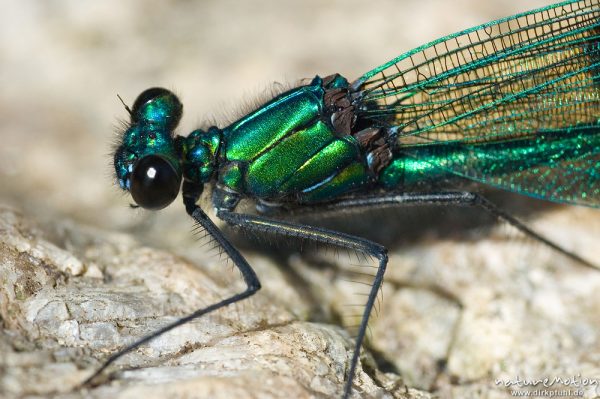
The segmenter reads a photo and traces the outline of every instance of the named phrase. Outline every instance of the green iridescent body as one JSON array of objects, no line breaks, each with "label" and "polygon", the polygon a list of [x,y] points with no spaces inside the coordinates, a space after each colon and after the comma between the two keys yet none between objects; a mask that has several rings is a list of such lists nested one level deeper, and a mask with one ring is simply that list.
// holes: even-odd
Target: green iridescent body
[{"label": "green iridescent body", "polygon": [[452,177],[466,178],[524,194],[556,201],[593,206],[600,205],[600,127],[600,44],[600,8],[595,0],[567,1],[567,2],[482,25],[419,47],[367,73],[351,84],[339,75],[317,77],[309,84],[287,91],[227,127],[193,131],[188,137],[172,136],[180,115],[181,103],[170,93],[148,102],[139,98],[132,121],[115,156],[117,175],[122,188],[129,189],[129,177],[136,161],[148,154],[159,154],[184,179],[200,186],[211,182],[228,198],[226,207],[233,208],[240,198],[248,197],[267,203],[303,204],[333,201],[349,194],[405,190],[420,182]]},{"label": "green iridescent body", "polygon": [[[324,109],[322,80],[318,77],[312,84],[291,90],[221,131],[212,128],[208,133],[198,130],[186,138],[180,138],[183,157],[184,176],[190,180],[205,181],[213,177],[214,167],[205,167],[204,161],[218,153],[219,165],[214,176],[219,185],[239,194],[265,200],[305,203],[331,200],[343,194],[380,187],[387,190],[407,188],[425,181],[447,178],[454,174],[469,178],[478,179],[469,175],[469,170],[483,171],[489,183],[501,186],[505,175],[517,169],[543,168],[549,158],[556,162],[579,158],[583,155],[600,151],[600,128],[596,126],[541,132],[535,137],[469,146],[459,143],[450,143],[414,146],[405,152],[403,148],[397,148],[387,166],[377,176],[370,173],[366,154],[352,135],[340,135],[321,118]],[[135,149],[130,156],[160,153],[176,165],[179,156],[175,143],[161,125],[148,127],[137,125],[127,131],[123,140],[124,146]],[[465,171],[449,173],[451,164],[461,164]],[[548,174],[546,186],[550,187],[560,176]],[[525,191],[524,181],[510,188],[515,191]],[[591,169],[587,176],[599,178]],[[532,194],[544,198],[544,192]],[[592,180],[583,186],[593,187]]]},{"label": "green iridescent body", "polygon": [[325,109],[323,98],[325,91],[320,78],[316,78],[312,84],[289,91],[223,130],[223,141],[217,178],[218,184],[240,194],[270,201],[311,202],[333,198],[367,184],[369,180],[358,143],[351,135],[338,135],[324,117]]},{"label": "green iridescent body", "polygon": [[[551,163],[571,162],[600,151],[600,126],[585,126],[580,128],[575,127],[567,131],[550,131],[540,132],[534,137],[466,147],[458,143],[443,145],[426,145],[410,149],[409,156],[398,155],[379,177],[381,185],[387,189],[395,189],[399,187],[409,187],[427,181],[441,180],[458,176],[473,180],[481,180],[479,173],[486,176],[485,183],[540,198],[562,197],[562,202],[593,201],[598,199],[598,191],[594,188],[600,178],[598,171],[598,164],[589,164],[587,170],[564,170],[562,174],[551,173]],[[561,187],[568,187],[573,183],[568,181],[575,178],[582,187],[577,196],[561,193]],[[523,179],[511,179],[510,175],[519,170],[532,172],[536,179],[535,183]],[[536,186],[544,189],[535,190]],[[591,188],[589,192],[585,187]]]},{"label": "green iridescent body", "polygon": [[[405,189],[423,182],[450,178],[454,175],[477,179],[469,174],[469,170],[484,171],[490,185],[497,180],[500,187],[505,175],[517,169],[543,168],[549,157],[555,162],[576,159],[588,153],[598,152],[600,148],[600,127],[573,128],[569,130],[539,132],[535,138],[518,138],[506,141],[468,146],[458,143],[435,144],[412,147],[406,154],[401,147],[395,149],[388,165],[377,174],[371,173],[367,160],[369,153],[362,148],[354,136],[336,133],[323,117],[324,109],[322,79],[316,78],[312,84],[289,91],[223,130],[220,146],[219,163],[216,179],[220,186],[241,195],[269,201],[306,203],[333,200],[341,195],[380,188],[387,190]],[[449,172],[451,164],[463,164],[464,172]],[[550,188],[558,176],[548,174],[546,186]],[[515,191],[526,191],[516,184],[511,189]],[[531,193],[542,198],[545,193]],[[188,163],[195,164],[193,158]]]},{"label": "green iridescent body", "polygon": [[[240,195],[268,201],[304,203],[330,201],[347,194],[378,189],[395,191],[409,188],[424,182],[451,178],[455,175],[479,181],[478,176],[468,172],[474,170],[486,177],[486,183],[506,188],[506,183],[511,182],[511,191],[526,192],[533,196],[544,198],[548,196],[548,191],[532,191],[525,181],[510,181],[506,176],[517,170],[530,170],[543,180],[543,187],[560,189],[565,175],[542,173],[549,160],[553,163],[567,162],[600,152],[600,128],[597,124],[566,129],[539,131],[536,136],[469,145],[460,142],[412,146],[407,149],[398,146],[392,150],[388,164],[378,173],[373,173],[368,162],[369,154],[352,134],[339,134],[324,117],[324,109],[322,79],[317,77],[311,84],[287,92],[223,130],[220,138],[213,136],[215,141],[220,140],[216,178],[218,185]],[[598,178],[595,165],[590,164],[583,187],[594,187]],[[589,193],[582,189],[580,196],[584,199],[589,195],[597,197],[597,190]],[[577,198],[565,198],[565,202],[576,202]],[[194,165],[194,159],[188,157],[188,165]]]}]

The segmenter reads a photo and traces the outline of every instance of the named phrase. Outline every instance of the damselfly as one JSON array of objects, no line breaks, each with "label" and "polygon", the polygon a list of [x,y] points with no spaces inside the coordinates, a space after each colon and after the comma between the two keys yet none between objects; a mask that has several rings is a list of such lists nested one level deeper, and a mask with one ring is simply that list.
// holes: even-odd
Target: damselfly
[{"label": "damselfly", "polygon": [[[112,355],[88,382],[118,358],[163,333],[203,315],[254,295],[260,288],[259,278],[244,258],[196,203],[206,186],[210,187],[216,216],[228,224],[248,230],[301,238],[366,253],[379,261],[362,316],[342,395],[349,395],[369,317],[383,279],[388,260],[385,246],[356,236],[282,220],[287,211],[308,208],[312,211],[418,204],[476,206],[509,223],[531,237],[584,264],[590,263],[538,234],[475,192],[423,190],[432,182],[469,180],[551,201],[594,207],[600,206],[600,0],[571,0],[492,22],[436,40],[397,57],[351,82],[339,74],[314,78],[311,82],[286,91],[228,126],[197,130],[184,137],[173,134],[182,114],[182,105],[174,94],[163,88],[151,88],[141,93],[131,108],[126,107],[131,119],[113,158],[120,188],[128,191],[140,207],[157,210],[173,202],[181,189],[187,212],[222,248],[242,274],[247,288],[242,292],[193,313],[124,348]],[[257,214],[238,213],[235,209],[243,198],[256,201]]]}]

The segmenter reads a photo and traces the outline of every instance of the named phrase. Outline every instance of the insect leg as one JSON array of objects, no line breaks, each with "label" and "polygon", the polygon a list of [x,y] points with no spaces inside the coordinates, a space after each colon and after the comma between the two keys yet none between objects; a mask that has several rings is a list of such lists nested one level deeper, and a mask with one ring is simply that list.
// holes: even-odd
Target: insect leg
[{"label": "insect leg", "polygon": [[109,357],[91,376],[82,383],[83,386],[88,385],[110,365],[122,356],[166,332],[171,330],[201,316],[249,297],[258,291],[261,287],[260,282],[255,272],[245,259],[233,245],[229,242],[218,228],[195,202],[199,193],[184,187],[184,202],[188,213],[197,223],[201,225],[214,240],[216,240],[235,265],[240,271],[246,284],[246,289],[242,292],[225,299],[207,307],[200,309],[141,338],[125,347]]},{"label": "insect leg", "polygon": [[495,217],[502,219],[526,235],[559,252],[582,265],[598,270],[600,266],[592,263],[573,252],[568,250],[533,230],[513,216],[500,208],[484,197],[476,193],[466,191],[464,192],[445,192],[423,193],[405,193],[391,194],[374,197],[360,197],[344,199],[325,206],[324,209],[333,211],[336,210],[346,210],[350,208],[419,205],[445,205],[468,206],[478,207]]},{"label": "insect leg", "polygon": [[363,312],[347,377],[344,387],[343,398],[349,397],[352,387],[352,383],[358,361],[361,346],[365,335],[370,314],[376,300],[377,294],[382,284],[385,271],[388,260],[387,249],[381,245],[366,239],[326,229],[282,221],[269,219],[262,216],[243,214],[219,209],[217,216],[229,224],[234,226],[259,232],[281,234],[291,237],[301,238],[358,251],[375,257],[379,263]]}]

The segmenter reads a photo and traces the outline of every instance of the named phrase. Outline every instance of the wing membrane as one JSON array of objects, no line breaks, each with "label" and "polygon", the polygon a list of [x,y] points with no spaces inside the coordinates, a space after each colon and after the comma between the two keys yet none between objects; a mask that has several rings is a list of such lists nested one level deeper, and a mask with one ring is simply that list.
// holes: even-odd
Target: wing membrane
[{"label": "wing membrane", "polygon": [[[470,178],[528,194],[561,201],[600,205],[600,151],[598,142],[600,113],[600,0],[581,0],[565,2],[489,23],[451,35],[410,51],[364,75],[351,85],[361,105],[357,111],[359,117],[378,125],[394,127],[399,147],[405,155],[411,156],[411,148],[435,144],[461,146],[466,154],[483,157],[484,144],[530,138],[538,145],[544,145],[544,132],[552,131],[567,138],[581,128],[590,127],[592,144],[585,146],[587,153],[574,156],[542,160],[528,170],[515,159],[515,171],[505,171],[501,174],[490,175],[486,163],[475,158],[461,162],[454,160],[443,165],[447,170]],[[586,178],[568,180],[580,183],[553,187],[540,175],[586,173]],[[564,145],[578,145],[577,141],[563,140]]]}]

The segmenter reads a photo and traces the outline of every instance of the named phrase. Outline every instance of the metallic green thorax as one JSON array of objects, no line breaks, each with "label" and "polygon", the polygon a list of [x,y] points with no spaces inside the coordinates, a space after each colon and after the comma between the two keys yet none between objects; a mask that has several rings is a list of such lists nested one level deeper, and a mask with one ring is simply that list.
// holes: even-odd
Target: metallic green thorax
[{"label": "metallic green thorax", "polygon": [[347,80],[336,74],[325,82],[317,76],[309,85],[301,86],[284,93],[222,130],[211,128],[208,132],[196,131],[186,138],[180,138],[185,178],[199,184],[203,184],[214,178],[220,188],[228,192],[269,201],[305,203],[327,201],[347,193],[363,188],[374,180],[363,150],[354,136],[337,132],[330,120],[331,109],[324,103],[327,90],[342,92],[347,89]]},{"label": "metallic green thorax", "polygon": [[342,136],[336,133],[326,119],[323,80],[317,76],[310,85],[300,87],[287,92],[223,130],[223,143],[218,180],[220,184],[236,192],[263,199],[308,202],[327,200],[362,187],[370,180],[357,140],[350,135]]},{"label": "metallic green thorax", "polygon": [[327,201],[376,183],[376,174],[383,165],[380,158],[368,155],[374,148],[381,149],[382,142],[377,134],[369,134],[367,138],[351,134],[352,108],[349,97],[347,80],[339,75],[333,75],[324,79],[317,77],[309,84],[287,91],[224,129],[213,127],[207,131],[197,130],[186,137],[173,135],[173,130],[181,115],[181,106],[176,96],[164,89],[156,88],[144,92],[129,111],[131,115],[131,126],[124,132],[122,142],[115,152],[115,167],[121,188],[130,190],[134,167],[147,156],[158,156],[172,166],[172,173],[200,187],[207,183],[216,182],[218,188],[238,198],[246,197],[275,202],[309,203]]}]

